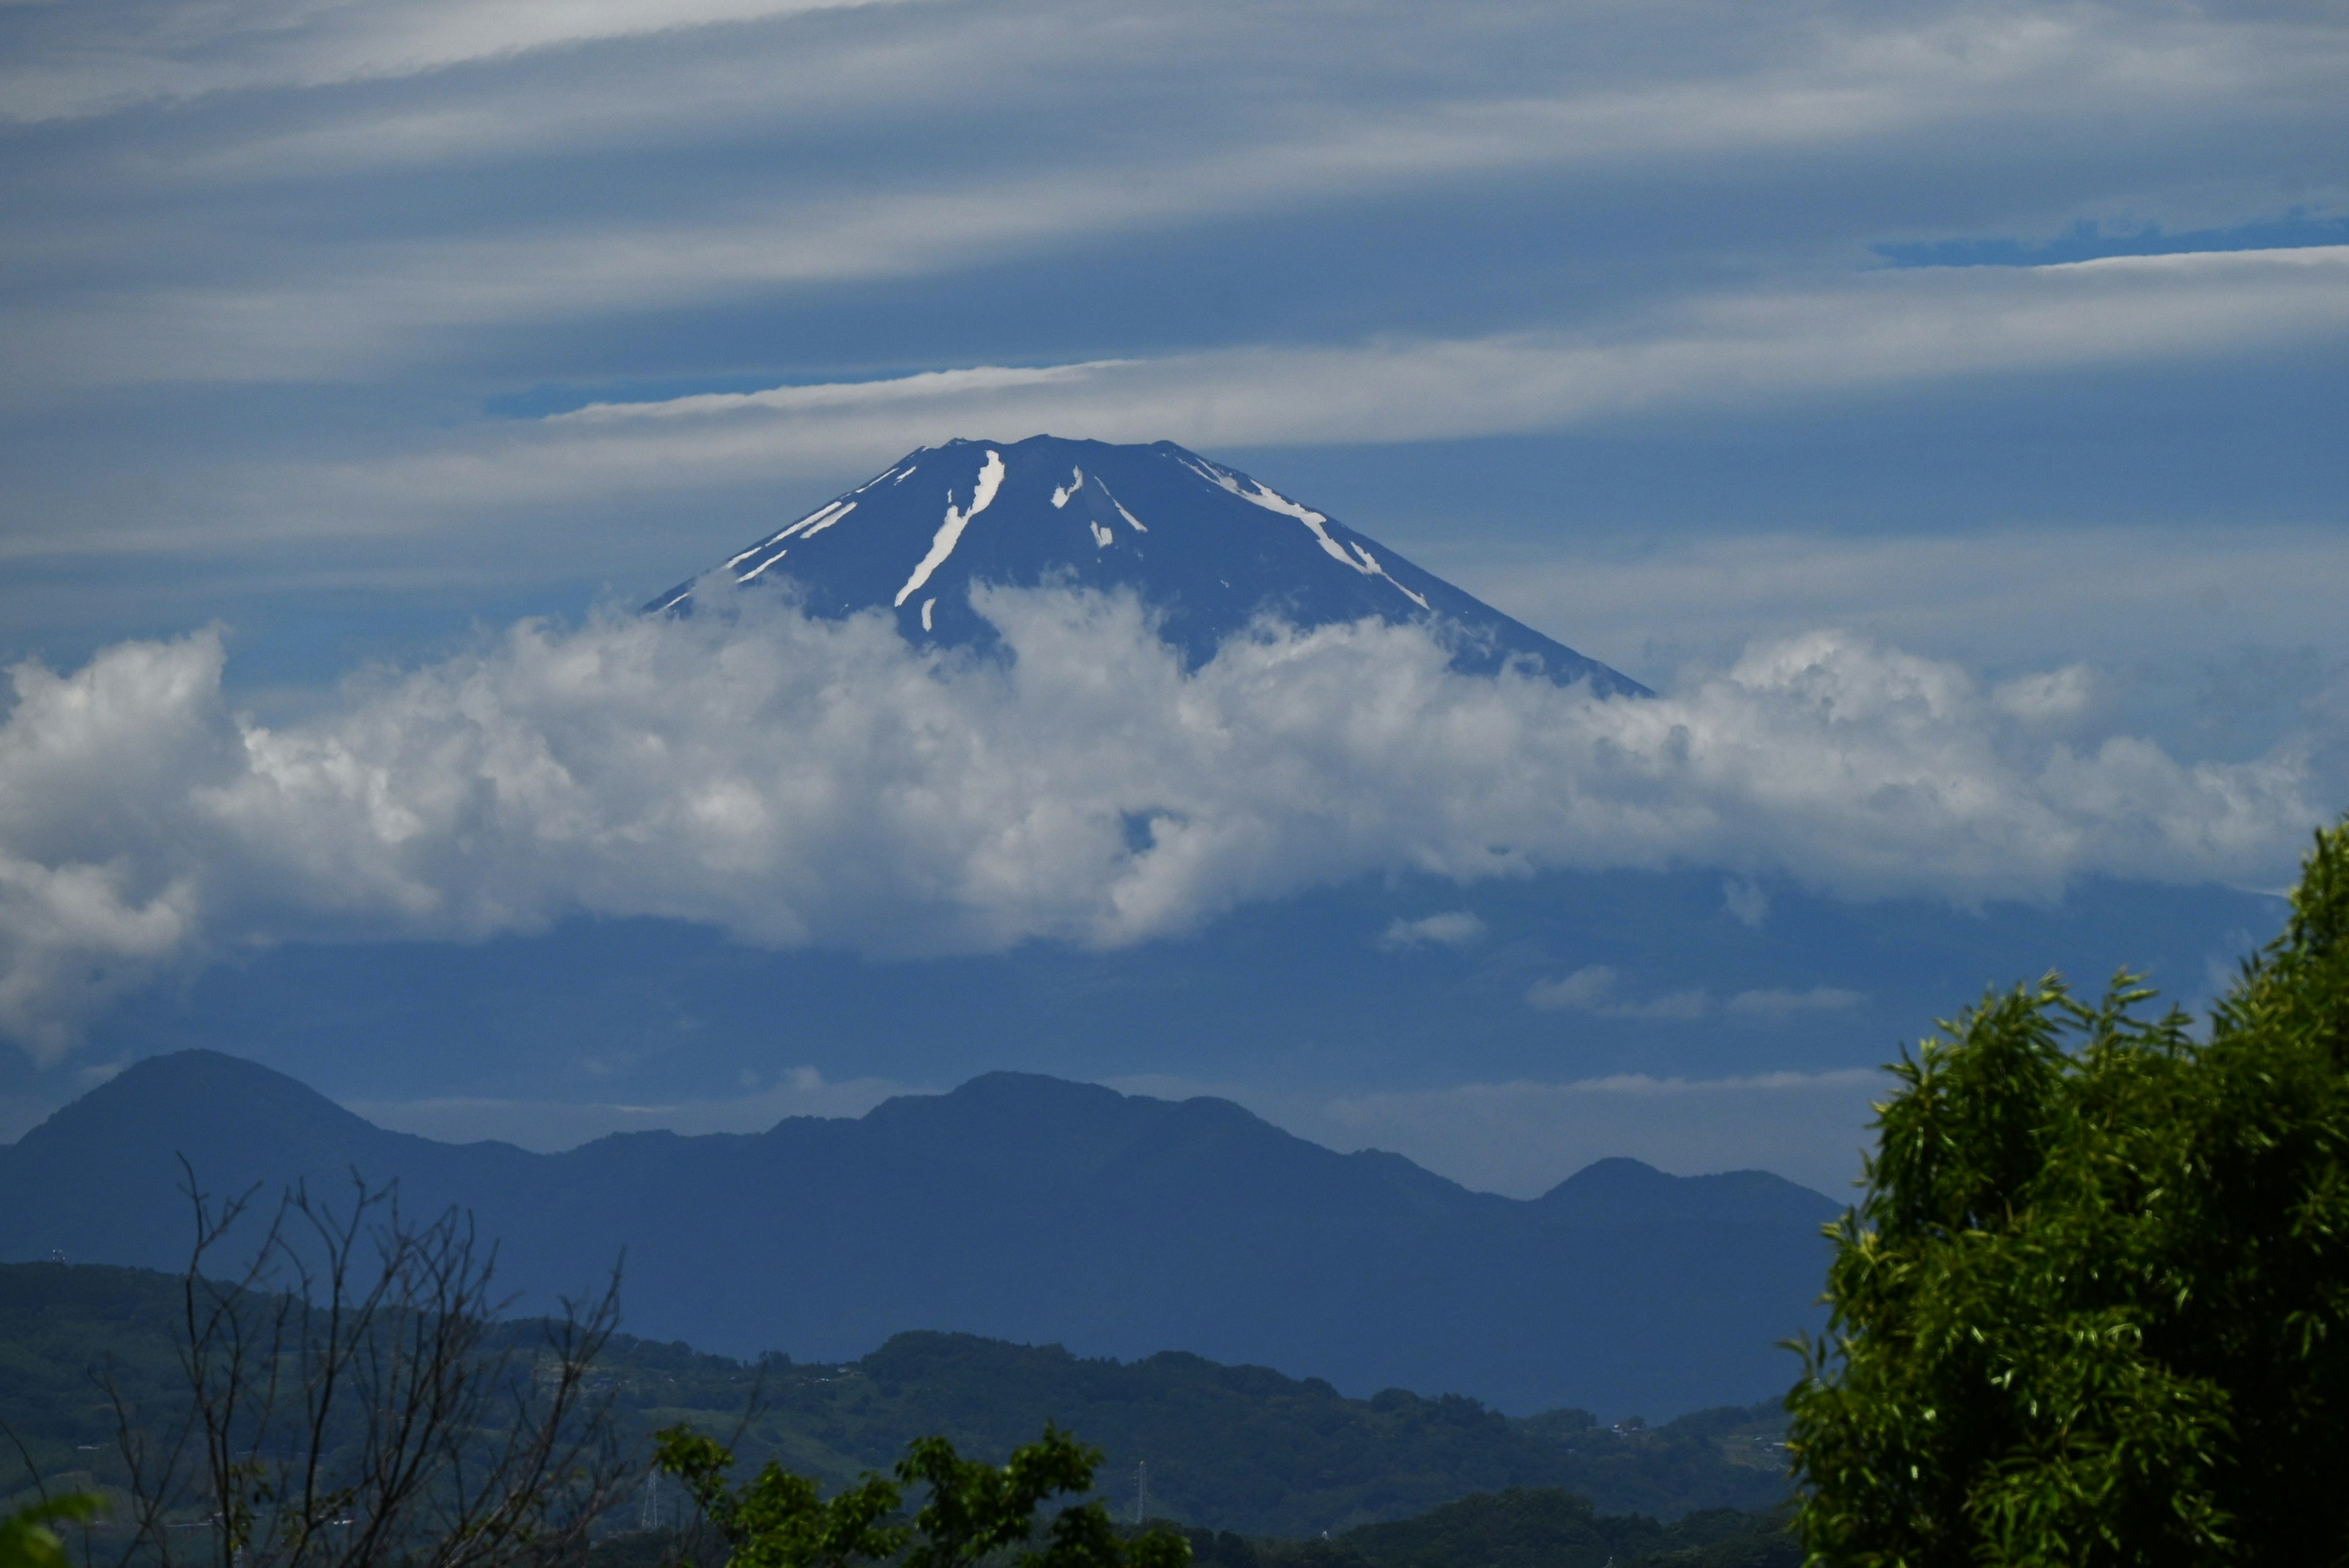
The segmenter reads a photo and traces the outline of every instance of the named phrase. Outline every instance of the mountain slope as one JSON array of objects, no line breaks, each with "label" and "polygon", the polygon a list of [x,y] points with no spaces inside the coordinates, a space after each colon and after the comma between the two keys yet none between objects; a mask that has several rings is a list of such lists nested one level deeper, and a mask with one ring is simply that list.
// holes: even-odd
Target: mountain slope
[{"label": "mountain slope", "polygon": [[[1456,667],[1486,672],[1516,659],[1566,683],[1588,679],[1599,693],[1646,694],[1639,684],[1526,626],[1362,535],[1240,473],[1166,441],[1133,447],[1039,436],[1010,443],[961,440],[917,451],[716,567],[740,584],[792,583],[810,612],[829,616],[877,608],[892,612],[908,640],[949,645],[990,645],[995,634],[970,601],[974,584],[1131,590],[1160,617],[1161,633],[1195,665],[1265,613],[1305,627],[1370,618],[1431,624],[1453,645]],[[698,584],[688,581],[650,602],[647,610],[690,611]]]},{"label": "mountain slope", "polygon": [[167,1268],[184,1261],[179,1151],[215,1191],[300,1180],[331,1188],[355,1166],[377,1181],[397,1178],[411,1211],[463,1203],[501,1243],[502,1274],[537,1305],[592,1285],[625,1251],[629,1328],[740,1355],[775,1347],[802,1357],[847,1358],[907,1329],[950,1329],[1129,1357],[1171,1348],[1322,1377],[1360,1393],[1388,1386],[1464,1392],[1519,1411],[1562,1405],[1651,1415],[1775,1395],[1793,1370],[1775,1342],[1814,1320],[1829,1199],[1763,1173],[1681,1180],[1625,1161],[1602,1162],[1531,1202],[1469,1191],[1390,1154],[1334,1154],[1215,1099],[1167,1102],[1030,1075],[989,1074],[944,1096],[901,1096],[859,1119],[791,1119],[761,1135],[617,1134],[558,1155],[533,1155],[501,1144],[448,1145],[379,1130],[273,1071],[212,1053],[190,1052],[140,1062],[0,1153],[0,1258],[69,1257]]},{"label": "mountain slope", "polygon": [[71,1261],[97,1260],[166,1268],[184,1267],[194,1233],[188,1177],[215,1201],[260,1186],[269,1191],[305,1180],[318,1195],[339,1198],[355,1168],[375,1181],[414,1171],[410,1195],[438,1210],[469,1191],[492,1190],[522,1179],[535,1157],[503,1144],[450,1146],[377,1128],[290,1078],[220,1053],[191,1049],[142,1062],[53,1115],[0,1154],[0,1258],[42,1258],[60,1251]]}]

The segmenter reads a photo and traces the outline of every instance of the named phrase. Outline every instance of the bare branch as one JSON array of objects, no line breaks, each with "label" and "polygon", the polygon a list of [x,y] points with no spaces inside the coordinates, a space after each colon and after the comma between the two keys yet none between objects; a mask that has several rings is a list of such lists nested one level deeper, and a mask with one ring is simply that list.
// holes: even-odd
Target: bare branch
[{"label": "bare branch", "polygon": [[395,1562],[419,1568],[548,1568],[583,1557],[591,1530],[641,1468],[616,1440],[614,1397],[594,1370],[617,1325],[619,1272],[595,1300],[566,1300],[532,1340],[500,1325],[510,1301],[495,1295],[496,1253],[460,1210],[420,1222],[401,1211],[397,1186],[371,1187],[356,1171],[340,1205],[292,1188],[243,1249],[229,1243],[254,1212],[254,1192],[215,1201],[181,1162],[195,1235],[181,1285],[181,1367],[188,1403],[177,1420],[152,1431],[108,1380],[135,1505],[125,1557],[174,1568],[197,1536],[217,1568],[368,1568]]}]

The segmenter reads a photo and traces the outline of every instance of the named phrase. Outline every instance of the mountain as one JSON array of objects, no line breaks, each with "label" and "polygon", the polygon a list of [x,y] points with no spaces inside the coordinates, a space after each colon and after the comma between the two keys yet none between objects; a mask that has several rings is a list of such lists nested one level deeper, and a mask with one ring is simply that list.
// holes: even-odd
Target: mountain
[{"label": "mountain", "polygon": [[[970,602],[975,583],[1132,591],[1160,617],[1162,634],[1196,665],[1262,614],[1304,627],[1370,618],[1430,624],[1453,645],[1456,668],[1485,673],[1518,660],[1566,683],[1588,679],[1599,693],[1648,695],[1644,686],[1514,620],[1363,535],[1247,476],[1169,442],[1128,446],[1039,436],[1010,443],[963,440],[921,449],[714,567],[744,585],[791,582],[811,613],[834,617],[877,608],[892,612],[908,640],[947,645],[990,645],[995,633]],[[697,584],[689,580],[648,603],[647,611],[690,612]]]},{"label": "mountain", "polygon": [[1172,1349],[1319,1377],[1360,1394],[1392,1386],[1465,1394],[1516,1411],[1566,1406],[1650,1416],[1775,1396],[1794,1372],[1777,1341],[1815,1322],[1826,1248],[1818,1229],[1838,1208],[1824,1196],[1763,1172],[1676,1178],[1629,1161],[1601,1161],[1531,1202],[1471,1191],[1386,1152],[1334,1153],[1213,1098],[1170,1102],[1030,1075],[988,1074],[945,1095],[897,1097],[858,1119],[790,1119],[760,1135],[621,1134],[546,1156],[493,1143],[450,1145],[379,1130],[274,1071],[201,1050],[138,1062],[0,1152],[0,1259],[68,1258],[168,1268],[183,1264],[188,1226],[180,1157],[217,1193],[302,1181],[329,1191],[355,1168],[375,1182],[397,1179],[409,1212],[465,1205],[501,1247],[501,1276],[538,1308],[594,1284],[625,1252],[628,1328],[724,1352],[844,1360],[905,1329],[955,1330],[1125,1357]]}]

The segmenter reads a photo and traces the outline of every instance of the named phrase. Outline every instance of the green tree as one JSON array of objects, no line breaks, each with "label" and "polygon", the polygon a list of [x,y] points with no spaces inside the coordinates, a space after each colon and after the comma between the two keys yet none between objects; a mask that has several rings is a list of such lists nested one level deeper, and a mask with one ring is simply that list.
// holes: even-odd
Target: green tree
[{"label": "green tree", "polygon": [[44,1501],[0,1517],[0,1568],[67,1568],[70,1560],[62,1542],[49,1527],[50,1522],[69,1520],[88,1522],[99,1514],[99,1499],[91,1493],[72,1493]]},{"label": "green tree", "polygon": [[1835,1229],[1826,1339],[1806,1346],[1806,1374],[1789,1398],[1806,1542],[1821,1565],[2338,1563],[2349,1562],[2349,1491],[2338,1480],[2349,1444],[2349,823],[2317,835],[2283,935],[2247,964],[2199,1039],[2181,1012],[2150,1013],[2149,994],[2124,974],[2099,1004],[2083,1005],[2055,978],[1987,999],[1899,1064],[1861,1201]]},{"label": "green tree", "polygon": [[[916,1439],[895,1467],[895,1480],[868,1473],[858,1483],[824,1501],[815,1482],[771,1462],[738,1488],[725,1479],[735,1460],[727,1447],[683,1427],[660,1433],[657,1453],[661,1467],[678,1476],[727,1544],[731,1568],[854,1568],[857,1564],[895,1563],[902,1568],[968,1568],[999,1552],[1017,1547],[1016,1568],[1184,1568],[1191,1554],[1185,1540],[1157,1530],[1131,1542],[1122,1541],[1099,1501],[1066,1505],[1054,1515],[1038,1544],[1036,1511],[1054,1496],[1088,1491],[1102,1455],[1048,1425],[1040,1440],[1015,1449],[1001,1468],[962,1459],[944,1437]],[[923,1488],[924,1502],[909,1524],[902,1522],[903,1486]]]}]

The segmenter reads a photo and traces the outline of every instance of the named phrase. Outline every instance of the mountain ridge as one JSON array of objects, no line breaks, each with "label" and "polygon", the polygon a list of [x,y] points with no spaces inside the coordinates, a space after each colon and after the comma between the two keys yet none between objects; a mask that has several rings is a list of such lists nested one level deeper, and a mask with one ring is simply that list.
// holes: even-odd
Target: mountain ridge
[{"label": "mountain ridge", "polygon": [[1135,1356],[1173,1349],[1324,1378],[1341,1387],[1418,1387],[1465,1393],[1508,1409],[1564,1406],[1652,1414],[1763,1398],[1785,1386],[1781,1338],[1812,1326],[1832,1200],[1773,1176],[1675,1178],[1632,1161],[1604,1161],[1532,1201],[1473,1191],[1387,1153],[1341,1154],[1288,1134],[1226,1100],[1155,1100],[1031,1074],[989,1074],[946,1095],[902,1095],[858,1119],[788,1118],[758,1134],[616,1133],[554,1155],[494,1142],[447,1144],[378,1128],[272,1068],[211,1051],[140,1061],[0,1151],[0,1259],[70,1256],[158,1268],[183,1265],[190,1230],[180,1157],[215,1194],[300,1182],[333,1195],[356,1168],[375,1183],[397,1180],[409,1212],[467,1207],[499,1244],[502,1275],[537,1308],[595,1284],[624,1253],[629,1329],[742,1356],[777,1348],[802,1358],[850,1359],[906,1329],[1063,1343],[1082,1355]]}]

